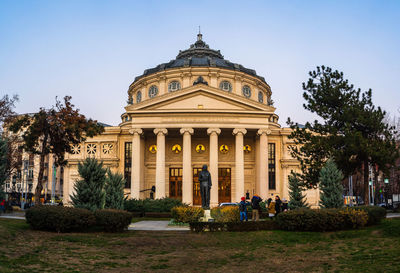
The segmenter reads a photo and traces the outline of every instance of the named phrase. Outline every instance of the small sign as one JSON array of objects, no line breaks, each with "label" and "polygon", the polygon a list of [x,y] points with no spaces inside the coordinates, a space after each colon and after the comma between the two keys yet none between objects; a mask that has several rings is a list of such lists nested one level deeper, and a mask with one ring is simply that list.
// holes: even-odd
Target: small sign
[{"label": "small sign", "polygon": [[385,178],[384,181],[385,184],[388,184],[389,183],[389,179]]}]

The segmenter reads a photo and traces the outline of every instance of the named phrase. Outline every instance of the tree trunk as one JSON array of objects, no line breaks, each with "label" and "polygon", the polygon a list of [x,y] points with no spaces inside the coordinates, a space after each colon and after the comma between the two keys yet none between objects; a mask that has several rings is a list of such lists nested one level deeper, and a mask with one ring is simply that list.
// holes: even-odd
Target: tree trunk
[{"label": "tree trunk", "polygon": [[44,161],[46,153],[46,148],[48,137],[48,136],[49,135],[45,134],[43,139],[42,146],[42,150],[40,154],[39,170],[38,177],[37,186],[35,190],[35,205],[40,205],[40,198],[43,187],[42,183],[43,181],[44,165]]},{"label": "tree trunk", "polygon": [[365,205],[369,205],[370,204],[369,199],[369,173],[368,162],[369,161],[365,160],[363,166],[364,164],[364,175],[363,173],[364,179],[364,203]]}]

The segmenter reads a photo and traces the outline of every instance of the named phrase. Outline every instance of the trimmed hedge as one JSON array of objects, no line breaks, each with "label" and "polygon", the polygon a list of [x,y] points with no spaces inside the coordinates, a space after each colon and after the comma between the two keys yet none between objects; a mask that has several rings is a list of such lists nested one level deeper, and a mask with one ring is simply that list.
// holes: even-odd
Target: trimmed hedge
[{"label": "trimmed hedge", "polygon": [[95,227],[99,227],[105,231],[110,232],[114,232],[123,231],[131,222],[132,214],[128,212],[120,210],[113,210],[109,209],[92,212],[86,209],[70,207],[52,206],[36,206],[27,210],[25,215],[27,223],[31,226],[32,229],[49,231],[64,232],[70,232],[74,231],[77,232],[88,231],[88,229]]},{"label": "trimmed hedge", "polygon": [[224,207],[220,207],[212,208],[211,211],[211,217],[215,219],[216,222],[239,222],[240,220],[239,206],[225,206]]},{"label": "trimmed hedge", "polygon": [[221,231],[239,232],[248,231],[272,230],[278,229],[278,228],[274,220],[267,220],[265,221],[261,221],[251,222],[253,221],[245,222],[225,222],[227,223],[219,222],[191,222],[190,227],[191,231],[198,232],[203,232],[207,230],[212,231],[210,232]]},{"label": "trimmed hedge", "polygon": [[173,207],[182,206],[188,206],[184,204],[180,201],[181,200],[170,198],[163,198],[161,199],[145,199],[141,200],[135,199],[129,199],[124,201],[124,209],[130,212],[139,212],[143,214],[147,212],[155,212],[159,213],[163,212],[165,213],[169,213]]},{"label": "trimmed hedge", "polygon": [[132,214],[128,212],[122,210],[108,209],[104,209],[102,210],[98,210],[94,212],[94,215],[96,219],[96,225],[102,228],[104,231],[109,232],[120,232],[124,231],[128,227],[131,222],[132,218]]},{"label": "trimmed hedge", "polygon": [[294,231],[332,231],[348,229],[356,229],[365,226],[368,220],[368,216],[366,212],[361,210],[347,209],[297,209],[278,214],[276,218],[276,222],[279,228],[283,230]]},{"label": "trimmed hedge", "polygon": [[71,207],[49,206],[36,206],[27,210],[25,215],[27,223],[31,226],[32,229],[51,231],[62,232],[80,231],[88,229],[96,224],[96,220],[92,212],[86,209],[75,208]]},{"label": "trimmed hedge", "polygon": [[381,220],[386,218],[386,209],[381,207],[375,206],[357,206],[359,207],[354,207],[355,210],[360,210],[365,212],[368,214],[368,218],[367,225],[374,225],[380,223]]},{"label": "trimmed hedge", "polygon": [[185,207],[181,206],[179,207],[175,207],[171,209],[171,213],[172,217],[174,220],[174,222],[181,223],[198,222],[200,218],[204,216],[204,212],[203,208],[197,207]]}]

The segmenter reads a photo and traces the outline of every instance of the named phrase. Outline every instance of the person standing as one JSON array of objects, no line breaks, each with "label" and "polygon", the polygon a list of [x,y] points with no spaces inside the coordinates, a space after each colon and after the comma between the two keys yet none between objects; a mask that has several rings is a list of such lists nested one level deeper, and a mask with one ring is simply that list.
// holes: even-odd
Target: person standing
[{"label": "person standing", "polygon": [[252,197],[251,201],[252,213],[252,221],[257,221],[259,220],[259,216],[261,213],[261,209],[260,202],[262,201],[261,197],[256,194]]},{"label": "person standing", "polygon": [[200,190],[202,202],[202,208],[205,209],[209,209],[210,207],[210,190],[212,185],[211,176],[210,172],[207,169],[207,165],[203,165],[202,170],[199,174]]},{"label": "person standing", "polygon": [[269,203],[268,208],[268,214],[270,218],[274,217],[276,212],[275,209],[275,202],[271,201],[273,200],[271,198],[268,199],[271,199],[271,200],[268,200]]},{"label": "person standing", "polygon": [[282,202],[279,196],[277,196],[279,195],[275,196],[275,216],[277,216],[282,210],[281,211],[282,207]]},{"label": "person standing", "polygon": [[241,197],[241,202],[239,204],[240,219],[241,223],[244,219],[247,221],[248,221],[247,210],[247,205],[250,205],[250,203],[245,201],[245,197]]},{"label": "person standing", "polygon": [[288,210],[288,201],[284,198],[283,197],[282,204],[282,212],[284,212]]}]

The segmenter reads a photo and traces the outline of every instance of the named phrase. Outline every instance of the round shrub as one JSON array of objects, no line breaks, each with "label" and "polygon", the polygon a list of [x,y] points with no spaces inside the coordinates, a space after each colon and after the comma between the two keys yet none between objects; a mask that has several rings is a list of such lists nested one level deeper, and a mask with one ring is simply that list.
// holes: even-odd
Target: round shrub
[{"label": "round shrub", "polygon": [[105,209],[101,210],[94,211],[94,215],[96,220],[96,224],[97,226],[102,228],[104,231],[109,232],[120,232],[124,231],[128,227],[131,222],[132,218],[132,214],[123,210]]},{"label": "round shrub", "polygon": [[223,207],[218,207],[211,209],[211,217],[215,219],[216,222],[238,222],[240,221],[240,217],[239,208],[236,206],[225,206]]},{"label": "round shrub", "polygon": [[282,213],[277,216],[276,222],[280,229],[291,231],[332,231],[364,227],[367,222],[368,218],[366,212],[358,211],[351,209],[306,209],[297,209]]},{"label": "round shrub", "polygon": [[189,207],[180,206],[176,207],[171,208],[171,215],[175,222],[184,223],[194,222],[198,222],[200,218],[204,216],[204,211],[202,208],[198,207]]},{"label": "round shrub", "polygon": [[31,226],[32,229],[61,232],[83,231],[95,225],[96,221],[94,216],[92,212],[86,209],[75,208],[71,207],[51,206],[36,206],[27,210],[25,215],[27,223]]},{"label": "round shrub", "polygon": [[386,209],[381,207],[375,206],[360,206],[358,207],[354,207],[355,210],[360,210],[365,212],[368,214],[368,218],[367,225],[373,225],[378,224],[381,220],[386,218]]},{"label": "round shrub", "polygon": [[188,206],[184,204],[180,201],[181,200],[165,197],[167,198],[155,199],[146,199],[142,200],[134,199],[125,200],[124,203],[124,209],[131,212],[140,212],[144,214],[146,212],[155,212],[160,213],[162,212],[169,213],[173,207],[184,206]]}]

